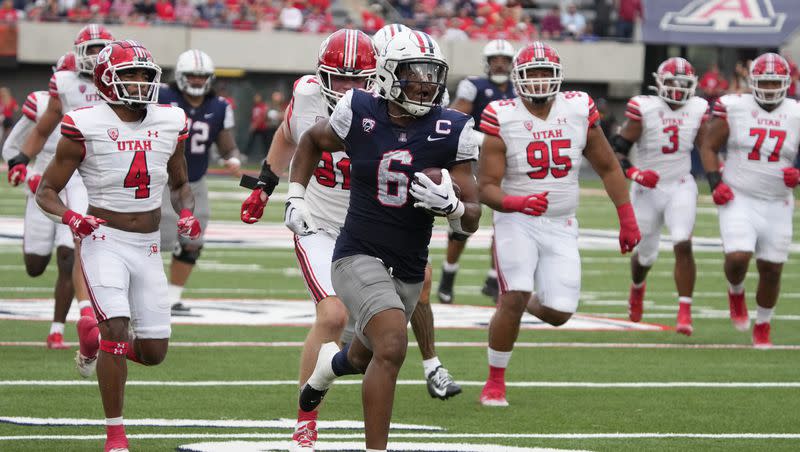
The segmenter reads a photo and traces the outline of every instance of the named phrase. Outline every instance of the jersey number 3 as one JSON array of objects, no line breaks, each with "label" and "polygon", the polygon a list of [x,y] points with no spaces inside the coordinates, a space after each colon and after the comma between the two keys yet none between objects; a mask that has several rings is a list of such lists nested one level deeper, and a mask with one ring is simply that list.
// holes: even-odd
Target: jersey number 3
[{"label": "jersey number 3", "polygon": [[527,157],[528,163],[535,169],[527,173],[531,179],[543,179],[550,173],[555,178],[562,178],[567,176],[572,167],[572,162],[569,156],[560,154],[560,149],[569,149],[572,141],[561,139],[559,140],[551,140],[549,148],[547,143],[543,141],[539,141],[531,142],[527,147]]},{"label": "jersey number 3", "polygon": [[124,188],[135,188],[135,198],[138,199],[148,198],[150,194],[150,176],[148,171],[145,151],[136,151],[133,158],[128,172],[124,180]]}]

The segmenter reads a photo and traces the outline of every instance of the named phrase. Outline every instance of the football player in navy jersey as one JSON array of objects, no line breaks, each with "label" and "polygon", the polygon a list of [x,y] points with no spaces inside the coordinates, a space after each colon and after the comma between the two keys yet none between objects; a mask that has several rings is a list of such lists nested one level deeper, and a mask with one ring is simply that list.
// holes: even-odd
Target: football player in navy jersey
[{"label": "football player in navy jersey", "polygon": [[[168,86],[162,87],[159,93],[159,103],[176,105],[184,110],[189,120],[189,136],[184,150],[188,167],[189,184],[196,200],[195,215],[201,223],[203,232],[207,229],[210,213],[207,184],[205,177],[208,169],[211,144],[216,143],[225,168],[238,178],[240,164],[239,153],[233,133],[234,119],[232,108],[226,99],[216,95],[212,89],[214,78],[214,64],[210,57],[200,50],[192,49],[182,53],[178,58],[175,71],[175,81]],[[189,310],[180,302],[183,289],[203,248],[203,235],[196,239],[178,237],[171,225],[176,221],[174,212],[169,208],[169,194],[165,193],[161,224],[171,226],[162,228],[162,250],[173,250],[169,274],[169,287],[168,298],[172,306],[172,315],[181,315]]]},{"label": "football player in navy jersey", "polygon": [[[489,42],[483,49],[484,64],[486,76],[480,77],[468,77],[462,80],[457,87],[456,98],[449,107],[473,116],[479,143],[483,141],[483,133],[477,130],[480,124],[481,113],[491,101],[505,99],[513,99],[516,95],[510,77],[512,62],[515,52],[513,47],[507,40],[498,39]],[[437,292],[440,302],[448,304],[453,303],[453,289],[456,273],[459,267],[458,261],[465,248],[467,238],[450,230],[448,237],[447,251]],[[492,267],[487,274],[482,293],[496,299],[498,295],[497,275],[492,256]]]},{"label": "football player in navy jersey", "polygon": [[[378,94],[352,89],[339,101],[330,118],[316,123],[301,137],[292,164],[285,218],[286,224],[298,235],[313,234],[315,227],[304,198],[305,189],[324,150],[344,150],[351,160],[351,195],[346,220],[335,245],[332,268],[332,281],[337,294],[346,306],[355,323],[355,339],[341,351],[334,342],[322,345],[313,374],[302,389],[299,401],[301,409],[308,411],[316,408],[336,376],[365,372],[362,391],[367,450],[385,451],[397,377],[407,349],[407,325],[422,289],[434,215],[445,216],[453,230],[467,235],[477,230],[481,211],[472,166],[478,152],[472,118],[454,110],[442,109],[438,104],[444,91],[448,67],[437,43],[427,33],[408,31],[397,34],[378,57],[376,80]],[[427,168],[442,168],[440,184],[435,183],[420,171]],[[454,183],[461,188],[461,198],[456,197]]]}]

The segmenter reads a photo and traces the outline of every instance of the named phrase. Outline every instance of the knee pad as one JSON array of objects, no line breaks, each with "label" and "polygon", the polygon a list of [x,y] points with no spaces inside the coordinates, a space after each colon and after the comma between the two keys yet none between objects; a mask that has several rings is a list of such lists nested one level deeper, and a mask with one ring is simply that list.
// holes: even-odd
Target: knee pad
[{"label": "knee pad", "polygon": [[100,339],[100,350],[113,355],[124,356],[128,355],[129,346],[129,342],[121,342],[104,340]]},{"label": "knee pad", "polygon": [[448,233],[448,239],[450,240],[464,242],[469,238],[469,235],[452,231]]},{"label": "knee pad", "polygon": [[640,251],[637,252],[637,260],[639,264],[643,267],[652,267],[656,260],[658,256],[658,249],[653,253],[648,253],[648,255],[645,255]]},{"label": "knee pad", "polygon": [[183,244],[178,243],[172,253],[173,257],[177,260],[194,266],[201,253],[202,246],[198,247],[195,249],[189,249]]}]

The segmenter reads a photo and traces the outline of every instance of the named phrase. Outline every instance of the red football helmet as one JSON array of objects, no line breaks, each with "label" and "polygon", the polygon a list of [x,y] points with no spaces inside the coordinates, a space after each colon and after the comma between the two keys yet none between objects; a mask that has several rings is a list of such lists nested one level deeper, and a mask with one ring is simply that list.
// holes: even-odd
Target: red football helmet
[{"label": "red football helmet", "polygon": [[[142,108],[147,104],[157,102],[160,84],[161,68],[155,63],[149,51],[139,42],[131,40],[115,41],[103,48],[97,57],[97,63],[94,70],[94,82],[99,94],[110,104],[123,105],[133,108]],[[130,70],[136,70],[142,68],[148,73],[147,81],[134,81],[121,79],[120,74]],[[129,91],[132,86],[138,87],[136,92]]]},{"label": "red football helmet", "polygon": [[317,69],[317,76],[320,82],[322,93],[331,108],[335,107],[336,103],[350,88],[367,88],[370,78],[376,73],[376,52],[371,38],[363,32],[357,30],[343,29],[335,32],[326,38],[322,43],[320,47]]},{"label": "red football helmet", "polygon": [[89,54],[88,49],[95,46],[104,47],[115,40],[112,35],[103,25],[91,24],[82,28],[78,34],[74,42],[74,51],[77,70],[81,73],[91,76],[95,66],[96,60],[96,54]]},{"label": "red football helmet", "polygon": [[[756,58],[751,64],[749,72],[749,85],[757,102],[764,104],[778,104],[782,102],[786,96],[791,83],[791,69],[787,61],[780,55],[773,53],[765,53]],[[773,83],[773,86],[766,88],[761,87],[761,84],[766,82]]]},{"label": "red football helmet", "polygon": [[[541,41],[536,41],[519,50],[514,58],[511,79],[517,94],[526,99],[537,102],[544,102],[559,92],[563,77],[562,67],[558,53],[554,48]],[[528,70],[545,69],[551,71],[552,75],[548,76],[538,76],[534,74],[528,74]]]},{"label": "red football helmet", "polygon": [[658,96],[668,103],[682,105],[686,103],[694,94],[698,82],[698,78],[692,65],[685,58],[673,57],[666,60],[659,65],[657,72],[653,73],[655,80],[656,86],[651,88],[656,90]]},{"label": "red football helmet", "polygon": [[61,71],[75,71],[77,67],[76,66],[76,60],[75,55],[71,50],[59,58],[56,64],[53,68],[54,72]]}]

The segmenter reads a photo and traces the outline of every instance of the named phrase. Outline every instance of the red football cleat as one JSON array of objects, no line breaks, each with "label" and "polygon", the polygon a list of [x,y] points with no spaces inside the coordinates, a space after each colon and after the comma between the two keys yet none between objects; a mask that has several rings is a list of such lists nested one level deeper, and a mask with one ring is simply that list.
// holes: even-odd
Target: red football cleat
[{"label": "red football cleat", "polygon": [[50,349],[60,350],[69,348],[63,341],[63,335],[57,332],[49,334],[46,340],[47,348]]},{"label": "red football cleat", "polygon": [[509,405],[506,399],[506,392],[505,383],[492,380],[487,380],[480,396],[480,403],[484,406],[493,406],[504,407]]},{"label": "red football cleat", "polygon": [[123,425],[115,425],[113,426],[106,426],[106,434],[107,436],[104,448],[104,452],[128,452],[129,445]]},{"label": "red football cleat", "polygon": [[643,300],[647,283],[643,283],[641,287],[637,288],[632,284],[630,288],[629,303],[629,319],[633,322],[638,322],[641,320],[643,312]]},{"label": "red football cleat", "polygon": [[297,422],[292,438],[292,443],[290,447],[290,452],[313,452],[315,449],[315,445],[318,435],[316,427],[316,421]]},{"label": "red football cleat", "polygon": [[741,294],[732,294],[729,290],[728,294],[729,302],[730,317],[735,328],[740,331],[747,331],[749,328],[749,317],[745,300],[745,295],[743,291]]},{"label": "red football cleat", "polygon": [[693,331],[691,315],[691,303],[679,303],[679,309],[677,317],[676,332],[690,337]]},{"label": "red football cleat", "polygon": [[754,327],[752,336],[754,348],[765,349],[771,348],[773,344],[772,343],[770,337],[770,323],[762,323],[760,324],[756,324]]}]

